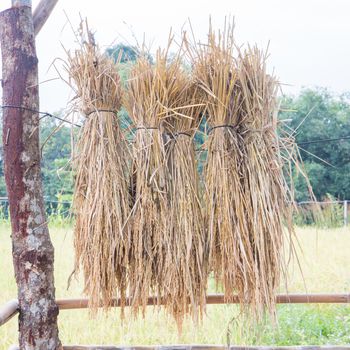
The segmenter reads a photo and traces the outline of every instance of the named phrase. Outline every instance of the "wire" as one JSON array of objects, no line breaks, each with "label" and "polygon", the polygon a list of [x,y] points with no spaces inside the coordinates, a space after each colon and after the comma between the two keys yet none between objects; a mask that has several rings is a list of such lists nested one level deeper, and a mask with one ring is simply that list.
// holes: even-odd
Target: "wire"
[{"label": "wire", "polygon": [[308,141],[296,143],[299,145],[305,145],[318,143],[325,142],[331,142],[335,141],[344,140],[350,139],[350,135],[348,136],[347,136],[336,138],[321,139]]},{"label": "wire", "polygon": [[[7,105],[0,105],[0,108],[4,109],[5,108],[20,109],[30,111],[42,115],[41,119],[46,117],[50,117],[61,121],[67,123],[76,127],[80,127],[83,125],[76,124],[47,112],[44,112],[25,107],[21,106]],[[350,139],[350,135],[337,138],[319,139],[301,142],[297,142],[297,145],[306,145],[327,142],[332,142]],[[207,134],[210,134],[214,129],[223,127],[235,129],[235,125],[230,125],[224,124],[226,125],[222,125],[214,126],[208,129]],[[102,112],[110,112],[116,114],[116,111],[110,110],[96,110]],[[144,128],[146,127],[139,127],[135,130],[142,129],[155,129],[157,128],[150,127]],[[97,111],[91,111],[87,116],[92,113]],[[182,134],[181,132],[177,134]]]},{"label": "wire", "polygon": [[118,114],[118,112],[114,110],[106,109],[93,109],[95,110],[91,110],[88,114],[87,112],[86,117],[87,117],[94,113],[101,112],[105,112],[112,113],[116,115]]},{"label": "wire", "polygon": [[29,111],[33,113],[37,113],[43,116],[40,119],[47,117],[47,116],[61,121],[72,125],[77,127],[81,127],[81,125],[76,124],[69,121],[65,119],[59,117],[47,112],[44,112],[21,106],[7,105],[1,105],[0,107],[3,109],[7,108],[14,109],[19,109]]},{"label": "wire", "polygon": [[230,128],[234,130],[238,127],[235,125],[228,124],[224,124],[222,125],[218,125],[210,127],[207,132],[208,135],[214,130],[218,128]]}]

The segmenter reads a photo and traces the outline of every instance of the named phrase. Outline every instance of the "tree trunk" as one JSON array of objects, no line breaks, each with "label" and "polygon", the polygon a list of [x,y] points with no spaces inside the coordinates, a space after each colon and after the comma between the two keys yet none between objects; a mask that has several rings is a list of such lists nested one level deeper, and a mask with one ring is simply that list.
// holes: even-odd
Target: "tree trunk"
[{"label": "tree trunk", "polygon": [[3,130],[4,170],[9,202],[12,230],[13,260],[17,285],[20,314],[19,319],[19,343],[21,349],[32,350],[61,349],[57,324],[58,308],[55,302],[55,294],[53,268],[54,258],[54,249],[50,239],[45,213],[42,189],[39,144],[39,116],[34,111],[39,109],[38,82],[38,61],[36,55],[32,12],[30,6],[18,6],[0,13],[0,34],[3,68],[2,67],[3,106],[25,107],[21,108],[5,107],[3,111]]}]

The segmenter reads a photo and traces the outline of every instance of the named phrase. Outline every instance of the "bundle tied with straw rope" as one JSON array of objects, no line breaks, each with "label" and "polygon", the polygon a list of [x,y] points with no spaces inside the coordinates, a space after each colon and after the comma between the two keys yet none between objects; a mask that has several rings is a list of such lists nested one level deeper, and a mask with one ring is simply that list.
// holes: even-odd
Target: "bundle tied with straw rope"
[{"label": "bundle tied with straw rope", "polygon": [[164,149],[162,137],[160,131],[160,121],[158,117],[159,107],[155,89],[157,82],[151,63],[145,58],[140,57],[131,71],[125,96],[125,105],[129,115],[136,127],[133,151],[131,182],[133,204],[132,213],[132,233],[130,263],[130,291],[131,303],[135,313],[140,308],[145,312],[148,297],[151,292],[161,301],[161,290],[157,286],[162,280],[161,274],[164,266],[163,251],[163,243],[166,224],[167,207],[166,194],[166,183],[164,167]]},{"label": "bundle tied with straw rope", "polygon": [[[250,242],[253,254],[252,277],[254,289],[246,291],[248,299],[253,303],[259,314],[263,313],[264,306],[273,313],[275,309],[275,295],[280,283],[280,278],[283,271],[283,235],[285,226],[290,235],[293,234],[292,219],[293,208],[291,204],[294,200],[292,191],[284,174],[284,169],[288,169],[291,162],[296,162],[296,158],[286,146],[285,139],[279,136],[278,131],[279,127],[277,113],[278,109],[277,100],[278,83],[274,77],[266,73],[266,64],[267,54],[255,47],[249,47],[245,52],[240,52],[237,60],[239,85],[244,97],[240,109],[240,114],[242,118],[241,131],[245,146],[245,175],[241,181],[245,196],[245,208],[247,219],[247,227],[250,233]],[[283,153],[288,157],[283,159]]]},{"label": "bundle tied with straw rope", "polygon": [[121,297],[124,306],[127,286],[126,280],[129,255],[130,233],[128,222],[128,218],[130,214],[130,198],[128,185],[127,156],[127,150],[123,134],[118,124],[117,113],[121,106],[122,93],[120,79],[114,62],[99,52],[86,25],[87,38],[82,37],[80,49],[68,54],[67,68],[70,84],[76,92],[76,96],[73,100],[74,106],[84,117],[84,122],[79,135],[73,160],[73,168],[76,176],[73,203],[73,209],[76,216],[76,222],[74,230],[75,265],[75,273],[82,269],[84,277],[84,291],[89,297],[89,304],[93,309],[101,304],[105,307],[109,306],[111,299],[117,296]]},{"label": "bundle tied with straw rope", "polygon": [[284,158],[282,149],[287,143],[280,138],[277,131],[277,106],[276,101],[277,81],[266,73],[266,56],[256,49],[251,49],[242,54],[233,41],[233,25],[227,24],[223,32],[216,33],[210,28],[208,44],[197,46],[192,51],[194,61],[194,73],[198,83],[207,96],[208,102],[206,116],[209,124],[207,145],[208,155],[205,170],[206,193],[205,198],[209,240],[209,255],[210,265],[218,282],[223,284],[225,297],[228,301],[237,293],[243,312],[259,321],[267,310],[273,315],[275,311],[275,295],[283,265],[282,246],[285,222],[290,233],[292,232],[290,203],[293,199],[293,192],[287,184],[283,169],[292,162],[292,155],[288,149]]},{"label": "bundle tied with straw rope", "polygon": [[158,50],[154,66],[145,57],[138,60],[132,70],[128,85],[126,100],[126,107],[136,127],[136,133],[134,147],[132,184],[134,203],[132,215],[133,221],[130,272],[131,278],[130,293],[134,306],[145,309],[147,297],[150,291],[156,296],[158,301],[162,300],[166,308],[175,318],[180,328],[186,313],[190,312],[195,319],[203,311],[205,300],[206,276],[204,258],[205,247],[202,215],[199,203],[198,185],[192,140],[199,116],[198,106],[192,104],[194,97],[194,91],[190,81],[182,69],[179,54],[169,62],[168,49],[164,51]]},{"label": "bundle tied with straw rope", "polygon": [[205,302],[208,272],[207,257],[208,252],[204,218],[202,213],[199,180],[194,143],[194,137],[202,117],[203,106],[202,95],[195,84],[189,80],[185,90],[180,94],[180,100],[177,104],[182,108],[167,108],[168,121],[165,125],[165,131],[169,138],[166,145],[168,170],[170,175],[169,194],[169,212],[167,228],[167,235],[170,261],[166,265],[168,269],[165,275],[169,289],[169,299],[174,300],[173,311],[181,320],[186,312],[190,312],[195,322],[202,316],[205,308]]}]

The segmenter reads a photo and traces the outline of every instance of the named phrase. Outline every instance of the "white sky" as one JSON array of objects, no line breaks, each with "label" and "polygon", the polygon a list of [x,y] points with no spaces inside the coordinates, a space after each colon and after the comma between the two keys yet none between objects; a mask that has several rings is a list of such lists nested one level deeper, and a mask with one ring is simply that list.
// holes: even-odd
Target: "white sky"
[{"label": "white sky", "polygon": [[[194,0],[157,1],[125,0],[121,1],[105,0],[94,1],[82,0],[59,0],[58,5],[37,38],[37,49],[40,65],[40,81],[44,81],[58,76],[53,69],[48,70],[55,58],[65,58],[61,43],[68,49],[74,47],[72,31],[66,21],[65,10],[75,29],[79,23],[79,13],[88,19],[90,26],[95,30],[98,43],[104,48],[114,42],[135,43],[132,33],[142,43],[144,33],[148,42],[154,42],[152,48],[156,49],[158,45],[165,45],[170,26],[178,33],[189,17],[198,39],[204,39],[207,32],[209,15],[211,14],[215,28],[222,26],[225,16],[234,15],[236,25],[236,38],[239,43],[256,43],[264,49],[270,40],[270,66],[283,83],[291,85],[283,88],[285,92],[297,92],[304,86],[319,86],[328,87],[336,93],[350,91],[350,1],[346,0]],[[41,110],[52,112],[65,107],[69,96],[69,90],[61,81],[52,81],[40,85]],[[0,0],[0,10],[4,10],[11,5],[11,0]],[[33,9],[39,1],[33,0]]]}]

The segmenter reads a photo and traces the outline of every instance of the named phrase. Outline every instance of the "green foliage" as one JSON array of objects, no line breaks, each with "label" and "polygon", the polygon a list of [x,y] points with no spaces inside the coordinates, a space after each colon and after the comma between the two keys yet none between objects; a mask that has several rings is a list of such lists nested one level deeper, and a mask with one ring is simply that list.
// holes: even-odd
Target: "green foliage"
[{"label": "green foliage", "polygon": [[1,202],[0,203],[0,223],[3,224],[10,224],[10,221],[8,211],[8,203],[4,201],[3,201]]},{"label": "green foliage", "polygon": [[315,204],[309,204],[299,205],[298,212],[294,214],[294,223],[298,226],[312,225],[321,228],[331,228],[342,227],[344,218],[343,217],[343,203],[333,203],[337,200],[329,194],[327,194],[324,201],[318,204],[318,210],[315,210]]},{"label": "green foliage", "polygon": [[51,119],[46,119],[41,122],[40,132],[40,136],[42,147],[42,177],[44,185],[44,193],[46,200],[53,201],[58,201],[59,198],[64,198],[68,201],[71,200],[73,192],[73,179],[71,169],[69,162],[71,154],[71,129],[66,126],[62,126],[58,127],[56,121]]},{"label": "green foliage", "polygon": [[[273,326],[265,327],[260,343],[267,344],[286,345],[296,345],[309,344],[318,345],[330,343],[334,345],[348,343],[350,340],[350,328],[349,307],[329,306],[302,306],[295,305],[291,306],[278,306],[279,328],[274,328]],[[258,340],[255,344],[259,344]]]},{"label": "green foliage", "polygon": [[341,227],[343,224],[343,205],[339,203],[328,203],[326,202],[331,202],[336,200],[336,198],[335,198],[329,194],[327,194],[325,201],[321,204],[322,216],[319,221],[319,225],[323,227],[324,228],[328,228]]},{"label": "green foliage", "polygon": [[268,322],[262,324],[254,329],[254,334],[244,333],[240,333],[239,326],[239,322],[232,324],[229,330],[231,334],[230,343],[243,343],[249,345],[267,345],[292,346],[310,344],[314,345],[331,344],[335,345],[340,344],[347,344],[350,340],[350,319],[349,315],[350,307],[331,305],[279,305],[277,309],[278,321],[278,325]]},{"label": "green foliage", "polygon": [[107,47],[106,54],[109,56],[113,58],[115,62],[125,63],[131,61],[131,62],[135,62],[139,56],[140,55],[139,51],[136,47],[122,44],[116,44],[118,45],[108,48]]},{"label": "green foliage", "polygon": [[[58,195],[58,199],[57,203],[50,202],[47,206],[48,216],[48,220],[50,227],[68,228],[72,227],[73,223],[73,218],[71,214],[71,199],[66,196],[68,195]],[[69,199],[69,201],[64,200]]]},{"label": "green foliage", "polygon": [[[72,199],[73,189],[73,178],[69,162],[71,154],[71,129],[66,126],[58,127],[57,121],[53,119],[48,118],[41,120],[40,127],[41,155],[42,175],[44,193],[47,209],[47,213],[51,221],[55,220],[66,221],[68,220],[70,205]],[[1,148],[0,169],[0,197],[7,197],[5,182],[3,171],[3,163],[2,150]],[[0,202],[0,220],[8,220],[8,204],[5,202]],[[61,204],[57,202],[67,202],[67,204]],[[59,205],[64,205],[64,211]]]},{"label": "green foliage", "polygon": [[[289,124],[290,128],[296,130],[296,141],[301,147],[300,151],[315,195],[318,200],[323,200],[328,193],[335,198],[340,199],[350,199],[350,183],[349,179],[350,165],[350,140],[342,140],[331,142],[326,142],[307,144],[301,144],[309,141],[343,137],[350,135],[350,108],[349,95],[345,94],[338,96],[334,96],[324,89],[320,89],[312,90],[308,89],[303,91],[297,96],[287,96],[282,101],[282,107],[285,111],[280,114],[280,119],[292,119]],[[306,185],[301,176],[297,176],[295,180],[296,188],[296,197],[297,201],[308,200]]]},{"label": "green foliage", "polygon": [[133,63],[141,56],[146,58],[151,62],[153,62],[153,58],[152,58],[151,54],[145,51],[142,51],[136,47],[119,43],[117,45],[107,48],[106,53],[109,56],[113,58],[115,62],[118,62],[122,64],[129,63]]}]

